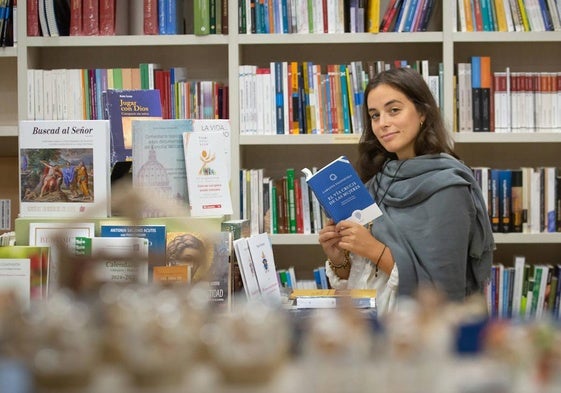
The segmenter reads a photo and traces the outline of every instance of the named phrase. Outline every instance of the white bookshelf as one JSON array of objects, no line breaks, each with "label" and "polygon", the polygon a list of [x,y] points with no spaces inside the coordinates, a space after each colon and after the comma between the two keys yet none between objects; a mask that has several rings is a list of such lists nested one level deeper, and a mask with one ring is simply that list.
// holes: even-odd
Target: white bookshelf
[{"label": "white bookshelf", "polygon": [[[418,33],[342,34],[239,35],[237,31],[237,1],[229,2],[229,35],[194,36],[190,35],[158,36],[32,37],[25,37],[26,2],[18,3],[18,48],[0,48],[0,142],[4,147],[0,151],[3,156],[16,156],[18,120],[25,120],[26,106],[27,69],[131,67],[143,62],[158,62],[164,67],[186,66],[190,78],[212,79],[227,82],[230,89],[229,107],[232,130],[232,195],[236,218],[239,214],[239,168],[265,167],[274,176],[290,166],[298,168],[322,165],[332,160],[335,155],[344,154],[355,157],[358,135],[239,135],[238,66],[244,64],[268,65],[272,61],[313,61],[319,64],[340,63],[358,60],[428,59],[431,64],[431,74],[435,74],[437,62],[442,62],[444,71],[444,118],[450,130],[454,116],[454,81],[455,63],[467,61],[472,55],[490,55],[494,72],[509,66],[512,70],[561,71],[561,32],[500,33],[496,32],[461,33],[456,31],[456,1],[440,0],[441,4],[433,18],[441,18],[442,30]],[[561,166],[561,129],[559,133],[540,134],[457,133],[453,135],[456,147],[469,165],[510,166],[520,161],[525,165],[546,165]],[[315,235],[271,235],[273,244],[285,260],[279,261],[280,266],[291,264],[304,248],[317,257],[317,263],[323,258]],[[496,239],[501,251],[515,245],[537,245],[561,254],[561,234],[497,234]],[[382,16],[388,1],[383,0],[380,7]]]}]

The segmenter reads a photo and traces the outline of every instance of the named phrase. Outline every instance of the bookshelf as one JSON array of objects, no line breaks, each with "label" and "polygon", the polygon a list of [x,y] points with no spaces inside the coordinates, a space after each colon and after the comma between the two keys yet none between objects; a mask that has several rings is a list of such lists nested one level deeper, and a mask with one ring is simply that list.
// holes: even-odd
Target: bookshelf
[{"label": "bookshelf", "polygon": [[[436,64],[443,63],[443,111],[446,123],[451,131],[454,114],[454,77],[456,63],[467,61],[471,55],[491,55],[492,71],[502,70],[508,65],[512,71],[561,71],[561,32],[457,32],[456,1],[441,1],[433,17],[433,31],[415,33],[275,34],[237,34],[238,9],[236,1],[229,1],[230,35],[195,36],[191,35],[150,36],[25,37],[26,3],[19,4],[18,14],[18,48],[0,48],[0,151],[2,171],[17,169],[17,121],[26,118],[26,101],[27,69],[114,67],[131,67],[143,62],[158,62],[164,67],[185,66],[192,79],[212,79],[228,83],[230,90],[229,102],[232,131],[232,194],[235,218],[239,215],[239,169],[265,167],[268,176],[278,176],[288,167],[298,168],[324,165],[340,154],[356,157],[357,135],[285,135],[279,136],[239,135],[238,66],[244,64],[268,65],[272,61],[312,61],[318,64],[357,61],[406,59],[410,60],[429,59],[432,74],[437,74]],[[511,167],[548,165],[561,167],[561,132],[544,134],[514,134],[470,133],[454,134],[456,149],[467,164],[506,168]],[[555,262],[561,251],[561,233],[548,234],[497,234],[497,260],[510,264],[514,253],[523,253],[530,263]],[[313,267],[322,263],[323,257],[315,235],[272,235],[272,241],[279,268],[296,265],[297,273],[310,274]],[[13,185],[8,187],[14,211],[17,211],[17,176],[13,175]],[[389,0],[381,0],[382,16]]]}]

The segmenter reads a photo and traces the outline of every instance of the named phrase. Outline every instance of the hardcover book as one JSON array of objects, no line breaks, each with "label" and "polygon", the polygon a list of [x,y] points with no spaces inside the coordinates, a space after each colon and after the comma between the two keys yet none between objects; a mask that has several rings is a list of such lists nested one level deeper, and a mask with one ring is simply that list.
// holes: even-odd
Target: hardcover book
[{"label": "hardcover book", "polygon": [[111,137],[111,167],[113,168],[117,162],[132,161],[132,129],[131,124],[132,120],[158,119],[162,119],[162,108],[159,90],[113,90],[109,89],[104,94],[106,115],[110,123]]},{"label": "hardcover book", "polygon": [[111,202],[109,180],[109,125],[107,121],[99,120],[63,120],[59,121],[20,121],[19,133],[20,217],[80,217],[105,218],[111,215]]},{"label": "hardcover book", "polygon": [[379,207],[370,194],[356,172],[348,158],[343,155],[336,159],[313,174],[307,167],[301,171],[305,173],[307,182],[323,209],[326,215],[336,223],[343,220],[349,220],[363,224],[367,224],[381,215],[382,213]]}]

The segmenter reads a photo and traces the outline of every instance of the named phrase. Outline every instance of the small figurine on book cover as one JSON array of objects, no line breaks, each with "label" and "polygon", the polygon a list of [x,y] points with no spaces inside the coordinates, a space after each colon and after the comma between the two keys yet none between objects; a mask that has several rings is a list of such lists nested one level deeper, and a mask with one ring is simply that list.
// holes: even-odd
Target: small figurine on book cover
[{"label": "small figurine on book cover", "polygon": [[109,168],[109,123],[103,120],[61,120],[57,121],[21,121],[19,131],[20,217],[78,217],[105,218],[111,215],[111,206]]},{"label": "small figurine on book cover", "polygon": [[343,220],[349,220],[363,224],[367,224],[383,214],[381,210],[368,191],[350,162],[346,156],[341,156],[330,163],[313,174],[307,167],[301,170],[306,176],[306,180],[327,216],[332,219],[336,223]]}]

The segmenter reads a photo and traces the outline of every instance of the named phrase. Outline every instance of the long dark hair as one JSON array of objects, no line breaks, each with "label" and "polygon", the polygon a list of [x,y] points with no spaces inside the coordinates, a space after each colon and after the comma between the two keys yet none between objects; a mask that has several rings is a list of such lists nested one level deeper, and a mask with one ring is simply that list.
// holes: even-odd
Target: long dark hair
[{"label": "long dark hair", "polygon": [[446,129],[437,104],[426,82],[416,70],[409,68],[393,68],[377,74],[368,84],[365,90],[364,110],[365,116],[364,122],[365,128],[358,145],[359,155],[357,165],[357,170],[362,180],[366,182],[382,169],[385,162],[389,159],[397,159],[397,155],[386,150],[378,140],[373,132],[371,120],[368,111],[367,98],[370,91],[383,84],[393,87],[403,93],[415,106],[417,111],[426,118],[415,141],[414,149],[416,155],[447,153],[457,158],[453,148],[450,136]]}]

